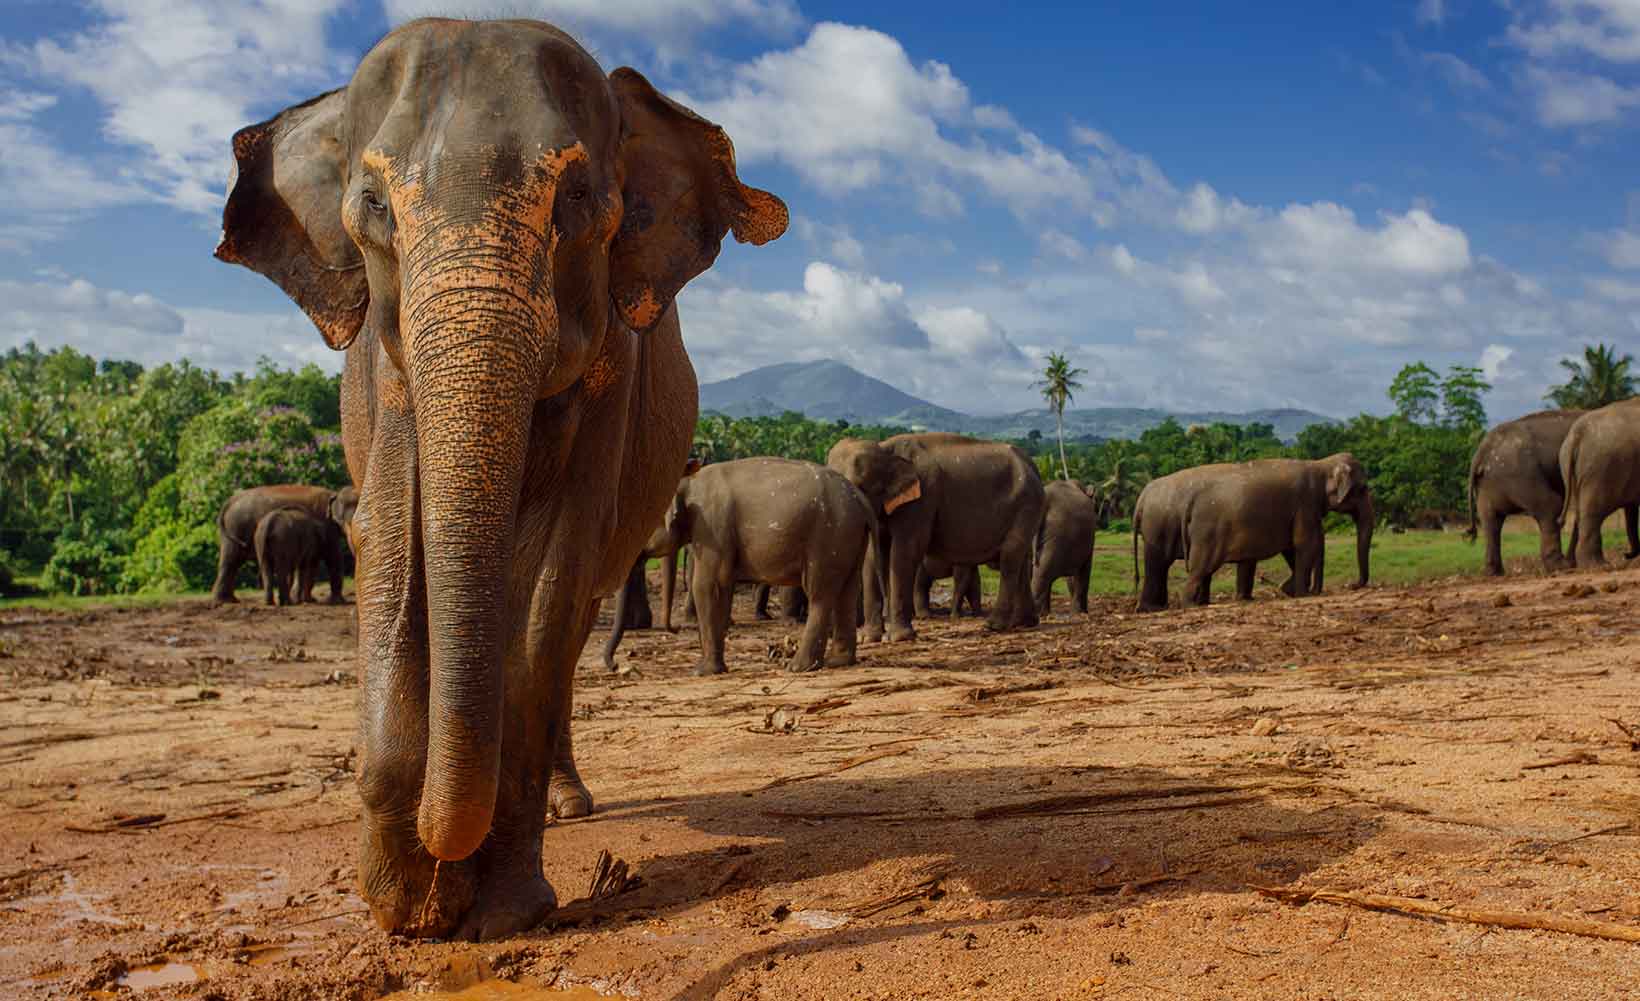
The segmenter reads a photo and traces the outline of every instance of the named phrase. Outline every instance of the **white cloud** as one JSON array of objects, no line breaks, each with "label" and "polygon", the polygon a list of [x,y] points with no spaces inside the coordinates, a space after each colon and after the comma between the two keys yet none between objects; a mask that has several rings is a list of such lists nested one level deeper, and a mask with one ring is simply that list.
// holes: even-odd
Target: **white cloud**
[{"label": "white cloud", "polygon": [[1418,54],[1420,59],[1440,73],[1455,89],[1473,91],[1483,91],[1491,88],[1491,82],[1485,74],[1457,56],[1447,52],[1429,51]]},{"label": "white cloud", "polygon": [[54,96],[28,92],[10,91],[0,93],[0,189],[7,193],[0,205],[0,250],[18,252],[51,239],[77,220],[108,207],[147,199],[151,194],[140,186],[120,177],[117,169],[65,151],[33,120],[56,105]]},{"label": "white cloud", "polygon": [[694,36],[705,30],[738,23],[769,34],[784,34],[801,26],[803,18],[794,0],[382,0],[389,23],[395,25],[414,18],[428,16],[453,17],[531,17],[555,23],[579,38],[609,33],[641,37],[658,46],[673,44],[681,36]]},{"label": "white cloud", "polygon": [[1044,253],[1074,261],[1085,260],[1089,254],[1087,248],[1077,239],[1062,231],[1050,228],[1042,232],[1039,238],[1039,245]]},{"label": "white cloud", "polygon": [[1594,244],[1603,254],[1611,267],[1621,270],[1640,270],[1640,230],[1632,229],[1620,229],[1597,235],[1593,238]]},{"label": "white cloud", "polygon": [[1419,0],[1416,11],[1416,19],[1419,24],[1429,24],[1440,25],[1447,19],[1447,12],[1444,0]]},{"label": "white cloud", "polygon": [[229,168],[228,138],[238,129],[286,103],[305,98],[345,80],[352,66],[328,49],[325,24],[348,0],[168,0],[164,4],[132,0],[89,0],[92,26],[64,37],[43,39],[31,46],[8,45],[6,58],[40,80],[86,89],[106,108],[101,131],[110,142],[138,150],[144,155],[129,161],[129,171],[166,201],[186,210],[208,212],[219,207]]},{"label": "white cloud", "polygon": [[1224,199],[1208,184],[1197,182],[1186,195],[1175,216],[1177,224],[1180,228],[1190,233],[1205,234],[1224,228],[1232,228],[1256,219],[1258,212],[1234,198]]},{"label": "white cloud", "polygon": [[1381,226],[1375,229],[1361,226],[1350,208],[1327,202],[1290,205],[1254,237],[1260,254],[1267,260],[1304,264],[1308,268],[1331,270],[1364,267],[1424,276],[1436,276],[1464,270],[1471,262],[1467,237],[1461,229],[1439,222],[1426,210],[1418,207],[1400,215],[1383,214]]},{"label": "white cloud", "polygon": [[243,313],[223,310],[178,308],[149,294],[101,288],[83,279],[27,282],[0,280],[0,349],[34,342],[46,350],[65,345],[99,358],[128,359],[151,365],[187,358],[197,364],[222,371],[251,371],[258,357],[266,355],[282,365],[300,365],[313,360],[331,372],[340,370],[342,354],[328,350],[308,319],[294,308],[277,313]]},{"label": "white cloud", "polygon": [[1479,361],[1479,366],[1485,379],[1490,382],[1495,382],[1499,380],[1502,374],[1503,366],[1515,355],[1515,349],[1506,346],[1495,344],[1489,344],[1482,350]]},{"label": "white cloud", "polygon": [[[740,161],[780,160],[822,190],[836,196],[889,183],[907,187],[919,212],[936,217],[956,216],[963,208],[957,185],[978,187],[1022,215],[1048,211],[1089,214],[1096,203],[1088,180],[1068,157],[993,107],[972,105],[968,89],[945,64],[931,60],[915,65],[897,39],[869,28],[822,22],[797,47],[768,53],[734,68],[711,92],[683,97],[685,102],[719,123],[735,138]],[[1000,133],[1005,141],[1001,146],[986,136]]]},{"label": "white cloud", "polygon": [[1620,303],[1640,303],[1640,282],[1609,278],[1588,278],[1586,282],[1591,291],[1601,298]]},{"label": "white cloud", "polygon": [[1549,126],[1574,126],[1610,122],[1621,118],[1627,110],[1640,104],[1640,87],[1628,87],[1601,75],[1530,65],[1526,72],[1527,84],[1533,95],[1536,112],[1540,121]]},{"label": "white cloud", "polygon": [[1517,15],[1509,30],[1509,39],[1532,55],[1542,57],[1582,53],[1611,62],[1623,63],[1640,61],[1640,6],[1631,0],[1550,0],[1542,4],[1525,4],[1512,8]]}]

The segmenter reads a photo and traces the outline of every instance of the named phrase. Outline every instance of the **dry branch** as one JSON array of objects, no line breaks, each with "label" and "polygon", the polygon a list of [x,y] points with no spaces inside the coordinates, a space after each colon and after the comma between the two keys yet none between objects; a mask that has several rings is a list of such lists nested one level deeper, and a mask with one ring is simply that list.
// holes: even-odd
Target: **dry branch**
[{"label": "dry branch", "polygon": [[761,788],[765,790],[776,788],[784,785],[832,775],[855,768],[870,762],[907,753],[915,749],[910,746],[896,749],[880,751],[851,758],[837,766],[825,770],[775,779]]},{"label": "dry branch", "polygon": [[980,821],[1013,817],[1048,815],[1081,811],[1095,806],[1139,800],[1163,799],[1243,792],[1252,787],[1213,785],[1183,786],[1168,789],[1131,789],[1104,793],[1055,797],[985,808],[975,812],[973,819]]},{"label": "dry branch", "polygon": [[1551,760],[1522,766],[1522,770],[1534,770],[1581,764],[1599,764],[1598,756],[1590,752],[1579,752]]},{"label": "dry branch", "polygon": [[1261,896],[1300,906],[1315,901],[1445,921],[1457,921],[1486,926],[1525,930],[1542,930],[1615,941],[1640,943],[1640,927],[1562,917],[1557,915],[1470,909],[1407,898],[1329,890],[1294,890],[1270,887],[1251,886]]}]

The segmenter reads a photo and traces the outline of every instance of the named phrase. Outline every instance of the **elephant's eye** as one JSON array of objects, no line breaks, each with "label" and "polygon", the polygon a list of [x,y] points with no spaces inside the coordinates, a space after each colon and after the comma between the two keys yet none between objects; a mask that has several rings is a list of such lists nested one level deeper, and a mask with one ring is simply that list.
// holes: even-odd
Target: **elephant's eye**
[{"label": "elephant's eye", "polygon": [[374,190],[369,189],[365,189],[362,195],[363,200],[366,206],[371,212],[379,214],[385,212],[386,206]]},{"label": "elephant's eye", "polygon": [[580,203],[585,201],[588,196],[588,191],[584,188],[577,187],[572,189],[568,193],[568,199],[573,203]]}]

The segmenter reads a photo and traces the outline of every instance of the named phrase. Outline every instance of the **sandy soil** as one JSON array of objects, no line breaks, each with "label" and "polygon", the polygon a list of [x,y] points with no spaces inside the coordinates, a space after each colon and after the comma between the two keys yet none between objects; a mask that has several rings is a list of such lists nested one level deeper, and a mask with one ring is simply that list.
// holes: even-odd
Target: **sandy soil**
[{"label": "sandy soil", "polygon": [[[467,998],[1111,998],[1600,998],[1640,993],[1640,944],[1265,898],[1256,886],[1384,894],[1434,905],[1576,919],[1640,933],[1640,752],[1618,723],[1640,727],[1640,570],[1596,574],[1456,581],[1287,602],[1263,587],[1256,602],[1139,617],[1111,598],[1084,619],[1061,608],[1037,631],[992,637],[974,620],[927,622],[917,644],[864,647],[860,667],[797,677],[782,672],[794,630],[737,613],[727,677],[693,679],[694,636],[630,633],[620,676],[599,669],[596,633],[577,680],[578,748],[600,812],[549,829],[543,864],[567,905],[554,924],[515,940],[478,946],[392,941],[369,924],[351,884],[358,810],[353,778],[351,608],[175,607],[71,613],[0,612],[0,997],[122,996],[239,999],[374,999],[395,992],[451,992]],[[624,860],[640,882],[597,904],[584,901],[601,850]]]}]

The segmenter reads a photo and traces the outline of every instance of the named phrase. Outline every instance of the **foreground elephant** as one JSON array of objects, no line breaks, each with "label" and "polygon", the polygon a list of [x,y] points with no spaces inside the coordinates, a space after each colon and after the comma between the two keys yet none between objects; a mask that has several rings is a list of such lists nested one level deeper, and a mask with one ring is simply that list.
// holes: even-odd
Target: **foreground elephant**
[{"label": "foreground elephant", "polygon": [[[255,535],[258,525],[267,514],[281,508],[294,509],[330,525],[320,556],[330,575],[330,604],[343,601],[343,545],[350,542],[351,525],[358,502],[358,491],[349,486],[337,491],[328,488],[294,484],[252,487],[236,492],[226,502],[218,515],[219,565],[213,588],[213,602],[235,603],[234,581],[244,561],[255,558]],[[300,600],[312,602],[311,578],[303,589]]]},{"label": "foreground elephant", "polygon": [[1565,500],[1565,488],[1559,461],[1560,449],[1570,429],[1588,411],[1578,410],[1541,411],[1497,425],[1485,434],[1472,457],[1468,483],[1470,521],[1467,536],[1474,540],[1478,529],[1485,534],[1485,573],[1502,576],[1501,535],[1506,517],[1524,511],[1534,519],[1540,532],[1540,558],[1546,572],[1563,568],[1568,564],[1561,547],[1562,510]]},{"label": "foreground elephant", "polygon": [[296,601],[311,601],[311,592],[319,561],[334,538],[335,526],[329,519],[319,520],[296,508],[281,508],[269,513],[260,520],[254,534],[254,548],[266,604],[274,606],[276,595],[280,606],[293,605],[291,586],[293,578],[297,581]]},{"label": "foreground elephant", "polygon": [[925,558],[917,573],[914,591],[914,610],[917,617],[932,617],[931,591],[934,581],[948,578],[952,579],[952,601],[949,614],[953,619],[964,613],[976,617],[983,615],[981,579],[977,567],[970,565],[955,565],[937,558]]},{"label": "foreground elephant", "polygon": [[[955,564],[999,563],[1001,582],[987,625],[996,631],[1038,624],[1030,592],[1031,553],[1044,502],[1043,485],[1034,463],[1017,447],[948,433],[933,432],[893,436],[881,442],[844,437],[828,452],[827,465],[848,477],[874,505],[881,527],[870,559],[886,564],[888,639],[894,641],[915,639],[911,618],[916,574],[927,556]],[[884,600],[875,569],[864,576],[866,629],[869,640],[883,638]]]},{"label": "foreground elephant", "polygon": [[1570,427],[1559,451],[1559,466],[1566,490],[1560,521],[1573,520],[1572,543],[1575,564],[1580,567],[1596,567],[1605,563],[1601,530],[1605,518],[1618,509],[1624,510],[1628,560],[1640,556],[1640,434],[1640,397],[1613,403],[1583,415]]},{"label": "foreground elephant", "polygon": [[1077,612],[1086,613],[1098,516],[1097,506],[1090,491],[1075,481],[1059,480],[1048,483],[1045,489],[1046,507],[1036,544],[1032,589],[1039,615],[1046,615],[1050,610],[1053,585],[1058,579],[1069,578],[1071,593]]},{"label": "foreground elephant", "polygon": [[1194,467],[1152,480],[1138,497],[1132,522],[1135,584],[1139,584],[1139,538],[1144,538],[1144,572],[1138,610],[1164,610],[1167,604],[1167,573],[1174,560],[1185,559],[1188,573],[1183,596],[1186,605],[1207,605],[1212,575],[1226,563],[1237,563],[1236,595],[1250,600],[1257,562],[1280,554],[1286,557],[1294,572],[1282,589],[1292,597],[1321,592],[1323,583],[1324,519],[1329,510],[1349,512],[1356,521],[1359,577],[1354,586],[1363,588],[1369,580],[1370,543],[1376,515],[1364,467],[1348,452],[1317,460],[1269,459]]},{"label": "foreground elephant", "polygon": [[342,390],[344,451],[362,496],[354,531],[358,553],[358,643],[362,682],[358,784],[363,804],[359,889],[382,928],[414,935],[496,938],[536,925],[556,904],[540,863],[547,812],[584,812],[591,799],[575,773],[569,729],[573,672],[603,597],[619,586],[672,496],[696,426],[698,391],[672,301],[684,284],[713,264],[725,233],[760,244],[784,232],[788,212],[775,196],[741,185],[725,132],[663,96],[630,68],[607,74],[571,37],[541,22],[423,19],[395,28],[362,59],[349,84],[241,131],[232,140],[236,166],[217,257],[253,268],[279,284],[313,320],[331,348],[347,348]]},{"label": "foreground elephant", "polygon": [[[808,615],[791,671],[809,671],[828,663],[853,664],[856,658],[856,602],[867,545],[876,525],[866,498],[846,478],[819,464],[779,458],[753,458],[713,464],[680,482],[663,527],[674,552],[687,543],[694,563],[690,590],[695,599],[702,654],[696,675],[724,673],[724,645],[735,583],[742,581],[801,587],[808,598]],[[672,565],[669,561],[667,588],[670,593]],[[826,658],[828,640],[832,647],[832,658]]]}]

